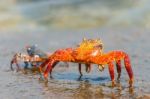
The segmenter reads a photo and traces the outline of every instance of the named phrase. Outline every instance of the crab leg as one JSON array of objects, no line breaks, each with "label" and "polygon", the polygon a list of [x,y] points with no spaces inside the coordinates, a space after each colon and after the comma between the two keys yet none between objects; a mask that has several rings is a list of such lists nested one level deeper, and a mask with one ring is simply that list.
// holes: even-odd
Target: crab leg
[{"label": "crab leg", "polygon": [[88,72],[88,74],[91,70],[91,64],[85,64],[86,66],[86,72]]},{"label": "crab leg", "polygon": [[119,80],[121,75],[121,60],[117,60],[116,63],[117,70],[118,74],[117,80]]},{"label": "crab leg", "polygon": [[53,66],[54,68],[54,63],[55,65],[57,61],[56,61],[52,59],[52,60],[49,61],[47,65],[47,67],[44,73],[44,78],[47,79],[48,78],[48,74],[50,71],[50,77],[51,75]]},{"label": "crab leg", "polygon": [[82,76],[81,67],[81,63],[79,63],[79,67],[78,67],[80,75],[81,76]]},{"label": "crab leg", "polygon": [[20,69],[19,65],[16,59],[15,57],[14,60],[13,58],[10,64],[11,68],[11,70],[14,70],[12,65],[15,63],[17,67],[17,73]]},{"label": "crab leg", "polygon": [[130,87],[132,87],[133,81],[134,80],[133,73],[131,66],[130,60],[128,55],[126,55],[124,59],[125,68],[126,68],[128,74],[130,79],[129,82]]},{"label": "crab leg", "polygon": [[12,71],[14,70],[12,64],[14,63],[13,59],[10,64],[10,67]]},{"label": "crab leg", "polygon": [[108,63],[108,66],[111,79],[112,83],[112,86],[116,86],[115,85],[114,72],[114,67],[113,62],[109,62],[111,63]]},{"label": "crab leg", "polygon": [[39,67],[40,75],[43,71],[42,68],[43,68],[49,63],[49,59],[46,60],[46,61],[42,63]]},{"label": "crab leg", "polygon": [[25,64],[24,69],[28,69],[28,67],[29,63],[26,61],[23,63]]},{"label": "crab leg", "polygon": [[50,72],[50,78],[52,78],[52,70],[59,62],[60,61],[55,61],[52,66],[52,67],[49,72]]}]

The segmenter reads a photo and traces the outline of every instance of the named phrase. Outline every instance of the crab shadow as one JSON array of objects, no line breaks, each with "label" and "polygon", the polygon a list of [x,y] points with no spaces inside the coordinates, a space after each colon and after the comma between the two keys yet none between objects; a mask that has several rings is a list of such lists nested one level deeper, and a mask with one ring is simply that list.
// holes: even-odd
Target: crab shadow
[{"label": "crab shadow", "polygon": [[76,82],[76,81],[78,82],[83,81],[87,81],[91,84],[102,84],[110,81],[110,78],[105,76],[101,77],[97,75],[98,76],[92,75],[86,75],[80,76],[79,74],[73,73],[56,73],[53,75],[53,79],[61,81],[72,81]]}]

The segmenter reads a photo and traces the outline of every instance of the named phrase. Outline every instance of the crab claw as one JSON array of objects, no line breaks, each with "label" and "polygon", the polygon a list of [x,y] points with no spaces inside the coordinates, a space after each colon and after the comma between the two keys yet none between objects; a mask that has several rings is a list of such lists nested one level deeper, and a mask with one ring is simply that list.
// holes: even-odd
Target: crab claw
[{"label": "crab claw", "polygon": [[16,53],[14,57],[11,61],[10,64],[10,68],[13,72],[13,69],[14,71],[13,64],[16,64],[17,69],[17,73],[20,69],[20,68],[16,58]]},{"label": "crab claw", "polygon": [[100,72],[101,70],[101,73],[104,69],[104,65],[100,65],[99,63],[98,68]]}]

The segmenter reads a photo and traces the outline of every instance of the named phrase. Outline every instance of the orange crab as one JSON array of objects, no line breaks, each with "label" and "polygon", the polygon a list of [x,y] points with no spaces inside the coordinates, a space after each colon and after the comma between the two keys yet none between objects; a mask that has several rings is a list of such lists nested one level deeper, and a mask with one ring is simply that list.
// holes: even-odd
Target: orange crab
[{"label": "orange crab", "polygon": [[[85,43],[85,41],[83,44],[83,42],[78,45],[78,46],[82,47],[80,46],[84,47],[88,45],[89,45],[90,50],[93,46],[97,51],[94,53],[93,54],[93,55],[99,53],[99,55],[102,54],[103,46],[102,47],[102,42],[98,39],[96,40],[87,40],[89,41]],[[64,59],[67,59],[67,57],[71,59],[71,57],[66,55],[68,54],[67,53],[69,54],[67,55],[71,54],[71,53],[75,55],[76,53],[77,55],[77,51],[75,51],[72,53],[73,50],[72,48],[66,48],[65,50],[63,49],[57,50],[56,53],[58,52],[60,54],[66,52],[66,54],[64,57],[63,55]],[[79,67],[78,67],[80,75],[80,77],[82,77],[81,66],[83,64],[85,64],[86,67],[85,70],[88,74],[91,70],[91,64],[90,63],[82,62],[83,61],[79,62],[80,61],[76,62],[79,63]],[[44,69],[47,65],[49,61],[50,57],[53,57],[53,53],[52,56],[51,56],[44,62],[39,66],[41,73],[43,72],[43,67]],[[104,66],[102,64],[100,67],[99,65],[99,70],[102,71],[104,70]],[[61,60],[67,64],[67,62],[75,62],[70,60],[70,61],[65,60]],[[55,62],[54,66],[60,62],[61,61],[56,61],[58,62]],[[85,38],[84,41],[86,40]],[[52,77],[51,75],[49,76]],[[51,74],[51,70],[50,73]]]},{"label": "orange crab", "polygon": [[112,86],[116,85],[115,84],[114,71],[114,67],[113,62],[116,62],[117,71],[118,73],[118,77],[117,79],[119,80],[121,73],[121,62],[122,58],[124,60],[124,64],[130,79],[129,80],[129,85],[132,86],[134,77],[133,76],[133,72],[131,66],[130,60],[128,54],[122,51],[111,51],[107,53],[103,53],[102,48],[102,43],[100,40],[96,39],[97,40],[91,39],[84,39],[79,45],[78,47],[74,48],[60,49],[55,51],[46,61],[42,63],[39,67],[40,72],[42,73],[42,68],[45,67],[46,67],[46,70],[44,71],[44,75],[43,75],[45,80],[47,80],[49,72],[51,77],[52,70],[56,65],[57,63],[61,61],[66,62],[70,62],[79,63],[79,71],[81,75],[81,63],[86,64],[88,70],[90,71],[91,69],[91,64],[97,64],[99,69],[104,68],[104,65],[108,64],[108,67],[112,83]]}]

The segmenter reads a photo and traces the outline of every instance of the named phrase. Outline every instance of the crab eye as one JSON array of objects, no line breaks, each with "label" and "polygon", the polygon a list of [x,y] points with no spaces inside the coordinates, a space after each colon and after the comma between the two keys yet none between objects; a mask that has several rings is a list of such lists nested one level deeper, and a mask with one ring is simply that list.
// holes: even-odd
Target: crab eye
[{"label": "crab eye", "polygon": [[98,48],[102,49],[104,47],[101,45],[97,45],[95,46],[94,47],[94,48]]}]

